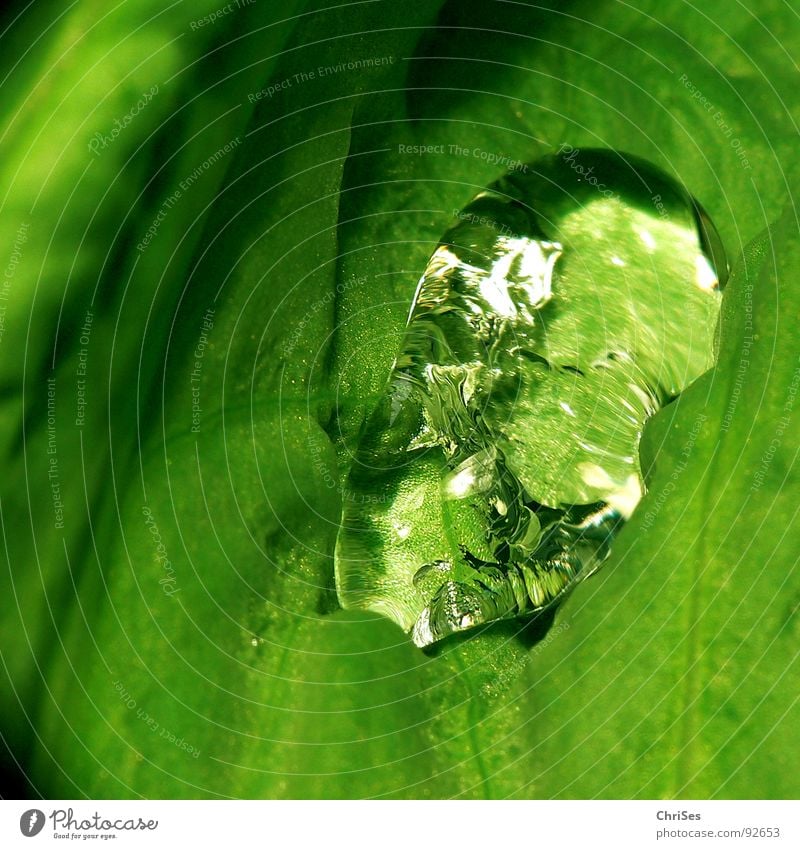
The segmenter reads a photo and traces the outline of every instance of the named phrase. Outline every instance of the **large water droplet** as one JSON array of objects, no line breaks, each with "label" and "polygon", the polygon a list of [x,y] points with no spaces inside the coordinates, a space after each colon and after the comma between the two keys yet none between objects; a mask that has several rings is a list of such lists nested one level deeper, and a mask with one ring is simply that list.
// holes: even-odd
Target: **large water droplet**
[{"label": "large water droplet", "polygon": [[637,449],[645,420],[710,367],[725,263],[720,241],[707,215],[679,184],[649,163],[610,150],[568,150],[510,174],[476,196],[436,248],[421,278],[404,337],[385,395],[366,424],[350,474],[336,553],[337,588],[342,606],[379,611],[395,621],[422,647],[457,632],[498,619],[535,614],[556,602],[580,576],[587,576],[607,556],[614,534],[635,508],[644,490]]}]

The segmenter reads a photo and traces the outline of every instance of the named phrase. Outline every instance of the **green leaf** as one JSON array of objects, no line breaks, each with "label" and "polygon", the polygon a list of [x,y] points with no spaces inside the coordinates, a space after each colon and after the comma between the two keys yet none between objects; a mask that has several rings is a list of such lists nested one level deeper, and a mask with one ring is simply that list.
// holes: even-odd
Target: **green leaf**
[{"label": "green leaf", "polygon": [[579,587],[561,615],[571,628],[557,646],[549,646],[532,667],[536,722],[550,730],[533,751],[542,765],[529,778],[552,796],[630,798],[795,798],[799,784],[791,763],[798,749],[797,644],[800,581],[797,568],[797,448],[790,435],[799,417],[800,359],[791,331],[800,305],[794,270],[800,250],[795,209],[789,208],[780,223],[751,246],[727,287],[719,365],[662,412],[645,432],[653,468],[648,495],[618,541],[613,564],[594,580]]},{"label": "green leaf", "polygon": [[[525,162],[562,144],[619,147],[675,173],[715,220],[731,257],[772,223],[791,200],[796,176],[795,69],[777,37],[795,18],[784,4],[665,8],[662,2],[514,5],[476,3],[307,5],[258,3],[195,31],[190,24],[219,4],[164,6],[141,1],[108,13],[87,2],[71,9],[4,84],[2,230],[9,260],[20,225],[29,220],[0,337],[3,568],[1,648],[8,685],[0,688],[4,739],[36,792],[52,797],[307,797],[796,796],[797,704],[796,456],[792,441],[798,361],[791,339],[797,308],[797,225],[791,208],[734,274],[725,296],[719,365],[653,421],[645,436],[650,493],[618,541],[610,566],[578,587],[554,623],[504,623],[423,655],[390,621],[336,610],[332,558],[340,510],[340,482],[363,421],[388,375],[419,275],[437,241],[469,197],[503,172],[498,156]],[[94,132],[107,132],[155,82],[165,87],[98,158],[87,147]],[[40,4],[19,45],[55,20],[56,4]],[[78,426],[79,371],[86,351],[85,420]],[[444,145],[448,153],[404,154],[398,145]]]}]

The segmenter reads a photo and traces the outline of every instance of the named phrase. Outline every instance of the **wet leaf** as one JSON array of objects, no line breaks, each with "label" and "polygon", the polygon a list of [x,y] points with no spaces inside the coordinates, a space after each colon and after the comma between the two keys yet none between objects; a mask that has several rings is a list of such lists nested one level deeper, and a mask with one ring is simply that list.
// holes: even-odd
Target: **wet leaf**
[{"label": "wet leaf", "polygon": [[[796,176],[795,69],[782,45],[797,30],[793,12],[783,3],[674,9],[654,0],[635,7],[606,3],[516,5],[454,2],[410,9],[379,1],[337,8],[282,4],[283,24],[261,2],[195,31],[190,23],[219,4],[168,7],[141,1],[109,14],[89,2],[71,8],[3,88],[4,266],[18,249],[0,346],[4,611],[0,635],[8,685],[0,688],[4,740],[25,769],[32,792],[52,797],[305,797],[796,796],[797,706],[796,458],[791,435],[796,414],[796,224],[791,205]],[[651,423],[643,453],[650,490],[603,572],[580,586],[552,624],[504,623],[422,654],[386,619],[336,610],[332,557],[340,510],[341,482],[366,415],[385,384],[421,270],[457,210],[514,161],[529,161],[562,145],[627,149],[675,175],[705,205],[732,257],[789,209],[732,279],[725,298],[719,365]],[[165,87],[98,158],[87,147],[94,132],[108,132],[155,82]],[[42,3],[5,63],[56,17],[55,4]]]}]

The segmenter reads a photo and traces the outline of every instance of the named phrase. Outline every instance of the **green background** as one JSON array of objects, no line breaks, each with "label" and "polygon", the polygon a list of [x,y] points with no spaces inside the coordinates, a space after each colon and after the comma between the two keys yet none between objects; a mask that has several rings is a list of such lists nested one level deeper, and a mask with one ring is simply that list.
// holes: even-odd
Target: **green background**
[{"label": "green background", "polygon": [[[797,644],[800,631],[797,439],[800,376],[797,191],[797,14],[787,2],[564,3],[450,2],[254,3],[197,26],[222,8],[218,0],[167,5],[145,0],[111,6],[85,0],[71,5],[36,1],[21,14],[3,13],[0,260],[8,286],[0,348],[1,702],[8,794],[59,797],[791,798],[800,792]],[[618,540],[607,568],[574,591],[547,634],[513,623],[490,628],[425,655],[387,620],[337,609],[332,560],[343,478],[361,425],[390,369],[419,273],[454,212],[503,171],[475,154],[451,155],[449,144],[528,161],[564,145],[618,148],[644,157],[684,182],[716,222],[735,270],[725,292],[718,365],[648,424],[641,449],[650,492]],[[118,121],[125,126],[97,156],[88,143]],[[400,145],[445,145],[446,154],[403,155]],[[77,426],[79,380],[85,380],[85,420]],[[139,98],[156,84],[159,92],[127,122]],[[54,509],[53,457],[64,517]],[[374,66],[348,69],[346,63],[371,58]]]}]

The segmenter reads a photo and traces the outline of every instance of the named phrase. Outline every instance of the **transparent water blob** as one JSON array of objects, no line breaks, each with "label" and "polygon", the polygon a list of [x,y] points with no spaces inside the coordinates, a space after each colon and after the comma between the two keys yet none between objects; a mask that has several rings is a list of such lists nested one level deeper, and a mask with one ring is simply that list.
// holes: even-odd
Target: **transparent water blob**
[{"label": "transparent water blob", "polygon": [[402,344],[383,397],[366,423],[347,483],[335,563],[338,596],[343,607],[377,611],[397,622],[422,647],[465,629],[504,618],[536,615],[559,601],[577,580],[590,574],[608,555],[615,533],[632,514],[644,491],[637,449],[645,420],[713,365],[715,330],[726,269],[721,243],[707,215],[680,184],[651,164],[613,150],[570,150],[519,168],[476,195],[441,239],[420,279]]}]

